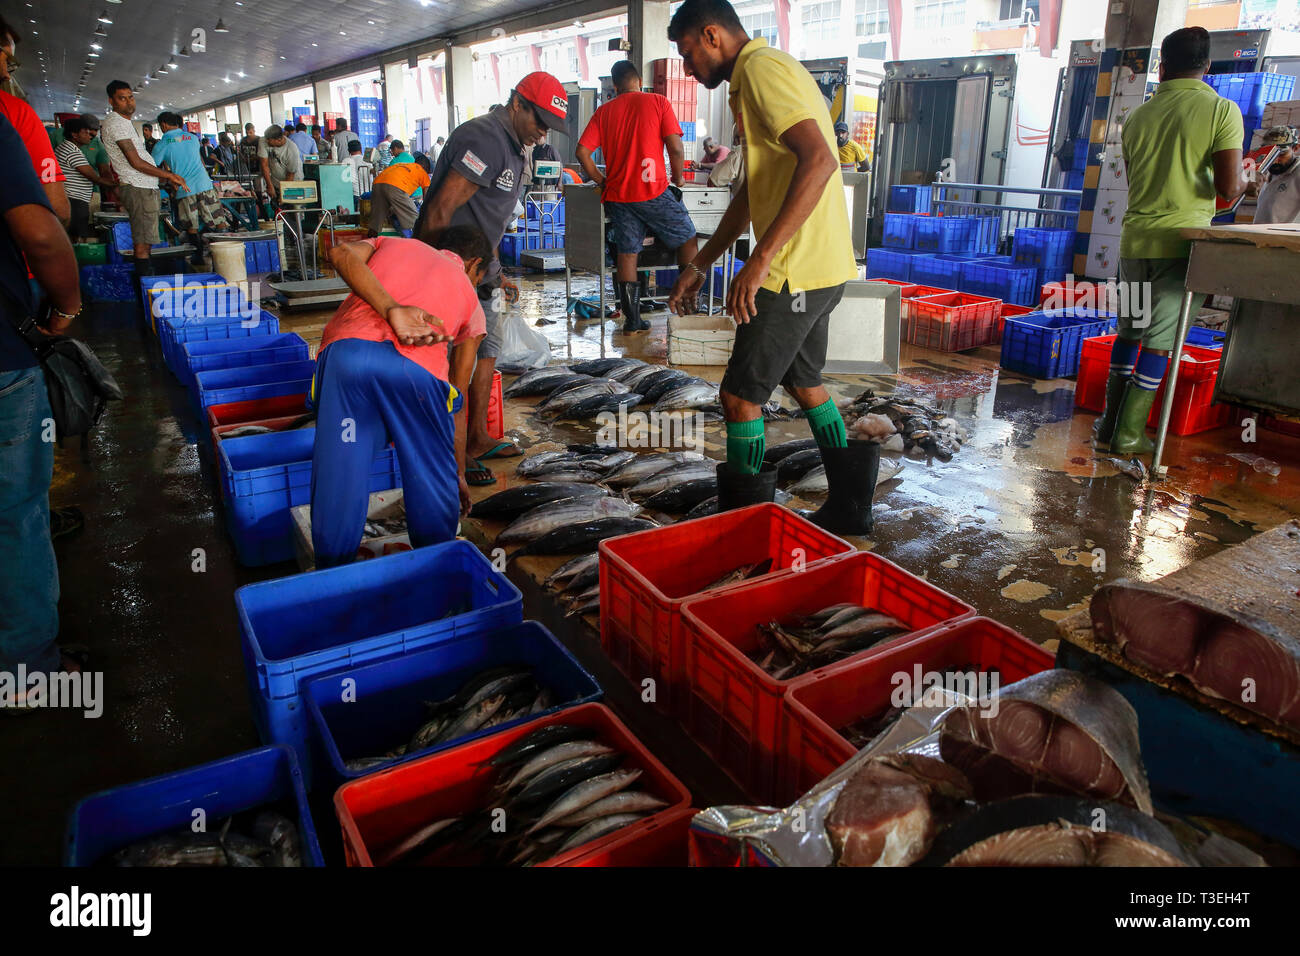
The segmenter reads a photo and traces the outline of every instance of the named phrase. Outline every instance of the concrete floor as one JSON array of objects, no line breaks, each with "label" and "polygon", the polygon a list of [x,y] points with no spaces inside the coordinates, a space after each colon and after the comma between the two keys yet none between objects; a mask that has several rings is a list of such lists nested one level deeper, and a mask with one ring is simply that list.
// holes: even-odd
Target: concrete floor
[{"label": "concrete floor", "polygon": [[[247,702],[232,597],[238,585],[295,572],[292,564],[254,570],[238,567],[216,503],[215,471],[204,433],[132,304],[94,306],[78,330],[128,393],[96,432],[85,462],[75,446],[59,451],[51,502],[80,505],[88,517],[85,530],[56,542],[61,578],[61,640],[86,642],[105,677],[105,715],[95,721],[61,711],[9,719],[0,738],[0,762],[15,769],[0,822],[0,863],[56,863],[67,813],[78,799],[97,790],[220,757],[257,744]],[[904,346],[901,374],[896,377],[833,376],[827,384],[844,401],[869,385],[881,393],[896,389],[945,408],[970,432],[970,439],[950,464],[906,461],[903,474],[878,494],[876,533],[856,545],[879,552],[1040,643],[1054,646],[1054,621],[1086,600],[1100,582],[1123,576],[1149,581],[1293,516],[1300,483],[1300,441],[1261,430],[1249,446],[1236,426],[1169,442],[1170,480],[1144,487],[1095,458],[1088,441],[1093,415],[1073,413],[1073,382],[1041,382],[1001,372],[994,349],[952,356]],[[563,619],[532,583],[556,562],[525,559],[512,575],[526,591],[525,615],[550,625],[606,686],[610,703],[695,793],[697,805],[737,800],[738,792],[672,722],[650,713],[601,656],[591,620]],[[566,323],[563,275],[521,279],[521,311],[530,323],[547,316],[558,321],[543,328],[556,362],[620,352],[663,362],[666,340],[663,312],[651,313],[652,332],[624,338],[616,321]],[[509,403],[505,425],[525,446],[592,435],[591,429],[538,422],[527,403]],[[282,321],[315,342],[328,314],[308,313]],[[1262,455],[1283,466],[1275,478],[1226,456],[1243,451]],[[317,830],[328,843],[338,841],[326,793],[318,803]],[[808,435],[804,422],[769,424],[768,443]],[[512,461],[492,465],[501,480],[480,497],[515,482]],[[718,424],[707,435],[710,454],[723,456],[723,431]],[[467,536],[486,543],[496,529],[466,526]],[[1105,571],[1093,570],[1095,548],[1104,549]],[[205,571],[195,571],[196,549],[201,549]],[[587,278],[574,288],[589,293],[595,284]],[[716,379],[722,369],[694,370]]]}]

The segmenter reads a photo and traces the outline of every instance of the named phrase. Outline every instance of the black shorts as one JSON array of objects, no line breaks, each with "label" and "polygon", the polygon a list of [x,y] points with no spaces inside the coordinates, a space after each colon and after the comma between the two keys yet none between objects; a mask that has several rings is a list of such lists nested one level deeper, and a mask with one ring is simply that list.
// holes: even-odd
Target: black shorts
[{"label": "black shorts", "polygon": [[721,390],[750,403],[761,405],[768,401],[778,384],[788,388],[812,388],[822,384],[821,372],[826,360],[829,317],[842,298],[845,286],[841,285],[791,294],[786,286],[778,293],[761,288],[756,294],[756,313],[749,322],[738,326],[733,351],[721,384]]}]

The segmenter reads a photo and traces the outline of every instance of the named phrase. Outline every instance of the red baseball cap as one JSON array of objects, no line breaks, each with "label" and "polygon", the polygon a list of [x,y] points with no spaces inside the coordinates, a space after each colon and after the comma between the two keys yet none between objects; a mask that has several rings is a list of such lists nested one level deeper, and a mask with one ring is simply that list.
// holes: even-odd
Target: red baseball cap
[{"label": "red baseball cap", "polygon": [[545,71],[536,71],[525,76],[515,87],[515,93],[539,109],[541,117],[547,126],[554,131],[563,132],[567,130],[567,92],[557,78]]}]

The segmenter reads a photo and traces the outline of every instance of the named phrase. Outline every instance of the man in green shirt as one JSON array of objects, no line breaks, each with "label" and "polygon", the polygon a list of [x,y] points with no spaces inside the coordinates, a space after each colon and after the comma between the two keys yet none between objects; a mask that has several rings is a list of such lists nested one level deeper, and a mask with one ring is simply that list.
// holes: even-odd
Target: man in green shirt
[{"label": "man in green shirt", "polygon": [[1218,94],[1202,80],[1210,62],[1210,34],[1198,26],[1169,33],[1162,43],[1158,88],[1150,99],[1131,113],[1122,130],[1123,160],[1129,183],[1129,204],[1123,220],[1119,280],[1127,295],[1119,320],[1119,334],[1112,351],[1105,410],[1093,429],[1097,444],[1124,455],[1151,453],[1153,447],[1145,432],[1146,422],[1175,344],[1191,245],[1182,235],[1181,229],[1208,226],[1215,214],[1215,196],[1233,200],[1247,189],[1242,163],[1243,121],[1237,105]]}]

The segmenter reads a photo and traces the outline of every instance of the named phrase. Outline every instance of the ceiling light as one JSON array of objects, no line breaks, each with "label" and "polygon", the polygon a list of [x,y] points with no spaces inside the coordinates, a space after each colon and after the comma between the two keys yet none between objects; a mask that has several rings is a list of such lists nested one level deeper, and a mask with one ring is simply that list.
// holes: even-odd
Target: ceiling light
[{"label": "ceiling light", "polygon": [[229,32],[228,28],[224,25],[224,21],[219,17],[218,23],[214,28],[213,32],[218,33],[224,33]]},{"label": "ceiling light", "polygon": [[96,58],[100,56],[99,52],[91,51],[87,56],[91,58]]},{"label": "ceiling light", "polygon": [[90,49],[98,51],[98,50],[102,50],[102,45],[98,43],[90,43]]},{"label": "ceiling light", "polygon": [[160,66],[156,72],[155,76],[162,76],[167,74],[168,70],[165,64]]},{"label": "ceiling light", "polygon": [[175,54],[169,58],[166,65],[170,69],[174,69],[178,68],[178,64],[176,63]]},{"label": "ceiling light", "polygon": [[278,56],[281,60],[285,60],[287,58],[283,55]]},{"label": "ceiling light", "polygon": [[368,20],[367,23],[370,25],[375,25],[376,21],[372,20]]},{"label": "ceiling light", "polygon": [[222,81],[228,84],[231,82],[231,81],[229,77],[224,77]]},{"label": "ceiling light", "polygon": [[346,32],[340,29],[339,31],[339,35],[343,36],[347,36]]},{"label": "ceiling light", "polygon": [[98,18],[98,22],[104,24],[112,24],[113,20],[109,18],[106,10],[102,10]]},{"label": "ceiling light", "polygon": [[179,55],[183,57],[189,57],[190,53],[188,47],[189,46],[183,46],[179,52]]},{"label": "ceiling light", "polygon": [[240,78],[244,78],[246,75],[243,71],[239,71],[236,75]]}]

